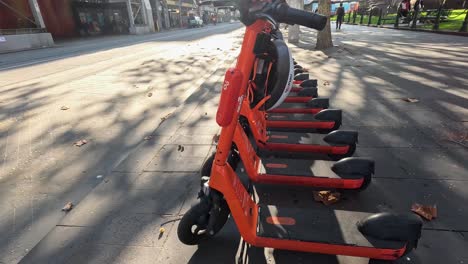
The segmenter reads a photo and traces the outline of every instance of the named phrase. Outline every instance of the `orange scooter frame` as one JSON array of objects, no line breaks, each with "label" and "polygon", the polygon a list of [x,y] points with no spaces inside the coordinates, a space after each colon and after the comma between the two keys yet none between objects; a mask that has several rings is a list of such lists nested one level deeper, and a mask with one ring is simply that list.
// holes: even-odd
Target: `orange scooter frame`
[{"label": "orange scooter frame", "polygon": [[253,50],[256,40],[257,35],[265,30],[270,30],[270,23],[262,20],[258,20],[246,28],[240,55],[237,62],[236,68],[242,75],[242,80],[237,97],[236,112],[231,107],[230,111],[235,112],[230,121],[229,125],[223,126],[221,132],[217,150],[211,172],[211,176],[209,184],[210,188],[214,189],[222,193],[230,209],[231,213],[240,233],[245,241],[253,246],[274,248],[279,249],[312,252],[327,254],[344,255],[365,257],[377,259],[392,260],[396,259],[402,256],[406,249],[406,243],[402,248],[396,249],[374,248],[368,247],[334,244],[311,242],[307,242],[296,240],[261,237],[257,235],[257,230],[259,210],[259,206],[254,202],[236,174],[227,161],[230,153],[236,129],[240,129],[238,123],[241,105],[247,90],[250,74],[253,68],[255,57]]}]

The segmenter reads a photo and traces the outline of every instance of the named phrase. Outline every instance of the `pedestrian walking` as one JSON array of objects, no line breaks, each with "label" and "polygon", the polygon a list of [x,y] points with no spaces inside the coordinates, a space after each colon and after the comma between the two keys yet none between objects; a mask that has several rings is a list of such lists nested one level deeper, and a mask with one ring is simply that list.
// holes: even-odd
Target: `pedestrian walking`
[{"label": "pedestrian walking", "polygon": [[343,5],[343,3],[340,3],[340,5],[336,10],[337,19],[336,22],[336,30],[341,30],[341,26],[344,19],[345,11]]}]

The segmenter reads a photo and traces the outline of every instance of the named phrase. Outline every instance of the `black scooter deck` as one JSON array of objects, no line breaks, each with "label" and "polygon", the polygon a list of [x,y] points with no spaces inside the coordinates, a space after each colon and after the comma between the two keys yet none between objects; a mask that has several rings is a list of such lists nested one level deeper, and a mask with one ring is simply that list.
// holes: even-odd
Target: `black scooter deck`
[{"label": "black scooter deck", "polygon": [[269,131],[267,143],[272,143],[295,144],[319,145],[327,144],[325,143],[324,138],[327,134],[307,133],[284,132],[273,131]]},{"label": "black scooter deck", "polygon": [[284,121],[305,122],[330,122],[327,120],[320,120],[315,118],[315,115],[311,114],[293,113],[268,113],[267,116],[267,120],[272,121]]},{"label": "black scooter deck", "polygon": [[[334,172],[333,172],[331,168],[335,163],[334,161],[318,160],[294,159],[265,158],[264,158],[262,156],[262,166],[259,172],[261,173],[273,175],[295,176],[310,177],[317,177],[338,178],[342,178]],[[353,175],[342,175],[348,178],[354,178]],[[355,178],[362,178],[361,174],[356,176]]]},{"label": "black scooter deck", "polygon": [[260,205],[258,219],[258,228],[257,235],[263,237],[324,243],[339,245],[347,245],[377,248],[398,249],[405,247],[405,242],[399,241],[383,240],[377,239],[363,235],[358,229],[356,225],[357,222],[371,215],[371,213],[341,210],[337,210],[323,206],[320,208],[309,208],[279,207],[271,205]]}]

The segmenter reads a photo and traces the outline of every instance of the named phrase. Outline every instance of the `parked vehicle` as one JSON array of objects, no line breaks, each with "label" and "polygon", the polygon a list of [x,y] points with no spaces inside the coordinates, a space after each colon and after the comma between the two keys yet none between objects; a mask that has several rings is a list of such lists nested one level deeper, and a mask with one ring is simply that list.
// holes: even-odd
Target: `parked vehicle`
[{"label": "parked vehicle", "polygon": [[189,22],[188,24],[190,28],[198,27],[202,27],[203,25],[203,20],[198,16],[189,16],[188,22]]}]

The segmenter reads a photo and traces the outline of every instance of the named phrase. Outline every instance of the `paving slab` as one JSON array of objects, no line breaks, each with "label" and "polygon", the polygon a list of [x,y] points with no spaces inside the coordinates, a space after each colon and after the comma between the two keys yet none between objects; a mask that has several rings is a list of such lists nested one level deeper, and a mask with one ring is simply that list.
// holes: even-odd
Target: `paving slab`
[{"label": "paving slab", "polygon": [[439,145],[435,143],[432,139],[428,137],[415,127],[367,127],[358,129],[359,135],[359,146],[366,147],[384,147],[401,148],[424,147],[430,148],[431,147],[438,147]]},{"label": "paving slab", "polygon": [[131,153],[112,171],[119,172],[131,172],[135,173],[140,172],[145,168],[154,157],[160,151],[164,145],[166,141],[168,141],[170,137],[162,137],[164,138],[168,138],[161,141],[159,138],[162,136],[157,136],[156,138],[152,138],[145,142],[139,146],[137,151]]},{"label": "paving slab", "polygon": [[184,205],[190,191],[198,188],[200,183],[200,178],[199,173],[172,173],[150,172],[144,172],[136,180],[131,190],[129,190],[123,202],[122,208],[128,212],[137,213],[153,213],[161,215],[178,215],[185,212],[181,212],[182,205]]},{"label": "paving slab", "polygon": [[468,252],[465,250],[468,246],[468,242],[464,239],[462,234],[457,232],[440,231],[432,230],[423,230],[422,234],[422,238],[420,241],[417,249],[409,254],[404,258],[396,262],[396,264],[424,264],[453,263],[462,264],[468,262]]},{"label": "paving slab", "polygon": [[398,161],[401,167],[409,174],[411,178],[434,179],[450,179],[464,181],[468,181],[468,164],[465,159],[468,155],[468,150],[463,148],[456,148],[451,150],[447,150],[443,148],[395,148],[390,150],[393,155]]},{"label": "paving slab", "polygon": [[63,263],[70,264],[76,264],[87,263],[91,264],[112,263],[117,263],[121,264],[132,263],[151,264],[158,257],[160,249],[151,247],[135,246],[121,246],[117,245],[95,244],[91,244],[85,246],[74,254]]},{"label": "paving slab", "polygon": [[97,186],[79,203],[60,221],[59,225],[70,226],[80,226],[89,227],[98,225],[102,221],[109,215],[118,210],[123,198],[131,187],[138,174],[134,173],[121,173],[115,172],[105,178],[102,183]]},{"label": "paving slab", "polygon": [[360,143],[359,144],[354,155],[354,156],[359,157],[365,157],[372,158],[375,162],[375,173],[372,178],[407,178],[411,176],[402,168],[398,159],[392,153],[389,148],[371,147],[362,147]]},{"label": "paving slab", "polygon": [[198,172],[201,167],[203,162],[212,146],[210,145],[177,145],[167,144],[163,148],[144,170],[145,171],[177,172]]}]

